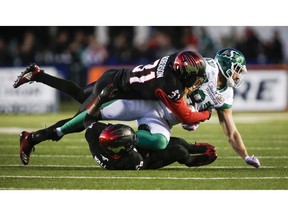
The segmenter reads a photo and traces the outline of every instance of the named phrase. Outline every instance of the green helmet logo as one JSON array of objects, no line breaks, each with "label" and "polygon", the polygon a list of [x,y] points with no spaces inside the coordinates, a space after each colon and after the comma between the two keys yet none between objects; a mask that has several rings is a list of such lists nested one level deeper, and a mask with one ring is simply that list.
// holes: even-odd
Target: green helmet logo
[{"label": "green helmet logo", "polygon": [[[243,75],[248,72],[247,71],[246,66],[246,61],[244,55],[239,51],[235,49],[231,48],[226,48],[219,51],[218,51],[215,57],[215,60],[218,64],[220,70],[223,75],[227,80],[227,83],[229,86],[238,88],[239,87],[243,84],[244,80]],[[233,79],[233,74],[235,73],[239,74],[239,78],[240,77],[237,81]]]}]

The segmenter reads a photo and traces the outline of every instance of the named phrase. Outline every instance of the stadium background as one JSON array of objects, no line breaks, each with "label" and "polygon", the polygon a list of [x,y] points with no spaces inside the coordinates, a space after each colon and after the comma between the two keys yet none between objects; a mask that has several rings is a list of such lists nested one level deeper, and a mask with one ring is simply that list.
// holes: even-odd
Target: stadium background
[{"label": "stadium background", "polygon": [[[1,112],[27,112],[19,107],[24,105],[15,106],[16,101],[20,101],[18,96],[28,95],[42,90],[47,93],[42,97],[49,101],[48,108],[43,109],[39,108],[39,112],[48,112],[61,110],[63,104],[70,104],[71,99],[50,89],[43,86],[28,89],[25,85],[15,91],[10,87],[16,77],[29,63],[35,62],[42,67],[53,68],[52,74],[74,81],[83,86],[97,79],[107,68],[129,66],[150,63],[163,56],[179,50],[190,49],[198,51],[205,57],[214,57],[217,50],[223,47],[233,47],[238,49],[245,55],[249,72],[254,69],[258,71],[269,70],[273,72],[282,69],[285,73],[280,74],[274,73],[280,79],[275,82],[272,74],[264,78],[270,80],[267,84],[257,80],[262,74],[257,74],[251,84],[260,87],[252,93],[254,98],[250,108],[258,105],[268,107],[265,103],[261,104],[257,98],[262,87],[272,82],[276,83],[273,88],[269,94],[275,95],[282,91],[281,98],[270,100],[271,96],[264,92],[270,103],[278,104],[283,103],[270,111],[282,111],[287,109],[287,76],[288,50],[288,27],[282,26],[233,26],[229,27],[219,26],[1,26],[0,31],[0,74],[2,81],[7,83],[0,88]],[[15,70],[8,72],[7,68]],[[35,98],[34,103],[40,103]],[[34,110],[27,106],[27,110]],[[238,103],[248,102],[243,100]],[[281,86],[278,90],[275,86]],[[241,107],[236,109],[245,110]],[[282,80],[281,85],[277,83]],[[6,106],[2,104],[10,103]]]}]

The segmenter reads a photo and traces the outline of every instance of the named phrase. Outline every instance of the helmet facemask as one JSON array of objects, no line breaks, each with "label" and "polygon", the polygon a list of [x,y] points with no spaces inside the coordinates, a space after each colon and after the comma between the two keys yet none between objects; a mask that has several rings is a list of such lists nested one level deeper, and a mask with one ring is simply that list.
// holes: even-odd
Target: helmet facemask
[{"label": "helmet facemask", "polygon": [[[245,81],[244,76],[247,72],[247,70],[244,56],[238,51],[231,49],[225,49],[223,50],[227,50],[223,52],[219,51],[215,58],[216,61],[222,74],[226,79],[227,81],[227,85],[230,87],[239,88],[244,82]],[[235,73],[239,74],[238,75],[237,80],[233,79]]]},{"label": "helmet facemask", "polygon": [[111,125],[104,129],[100,135],[99,138],[99,142],[100,146],[108,155],[113,156],[120,156],[126,154],[132,150],[136,144],[137,138],[135,133],[133,129],[130,127],[126,125],[120,124],[114,124],[116,125]]}]

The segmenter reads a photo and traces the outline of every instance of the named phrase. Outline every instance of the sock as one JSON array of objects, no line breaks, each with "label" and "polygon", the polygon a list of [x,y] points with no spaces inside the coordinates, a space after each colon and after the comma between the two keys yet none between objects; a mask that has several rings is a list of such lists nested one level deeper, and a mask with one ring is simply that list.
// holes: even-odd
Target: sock
[{"label": "sock", "polygon": [[[64,125],[60,127],[59,132],[60,135],[62,132],[62,135],[70,133],[75,132],[83,131],[85,129],[84,125],[84,121],[87,111],[88,110],[86,110],[76,116],[69,121],[64,124]],[[58,132],[57,133],[58,135]]]},{"label": "sock", "polygon": [[61,130],[61,128],[59,126],[57,129],[56,127],[56,132],[59,137],[63,136],[64,134]]},{"label": "sock", "polygon": [[150,132],[143,130],[137,130],[136,133],[138,139],[137,146],[138,146],[145,149],[156,150],[160,150],[166,148],[168,144],[168,141],[164,135],[160,134],[151,134]]}]

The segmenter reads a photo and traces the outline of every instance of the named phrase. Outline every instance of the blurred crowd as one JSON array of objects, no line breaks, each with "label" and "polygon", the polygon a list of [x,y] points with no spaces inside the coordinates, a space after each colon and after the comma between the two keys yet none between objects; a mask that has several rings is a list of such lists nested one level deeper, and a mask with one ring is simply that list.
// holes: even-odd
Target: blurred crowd
[{"label": "blurred crowd", "polygon": [[204,56],[213,57],[218,49],[224,47],[233,47],[242,51],[246,58],[248,64],[280,64],[285,63],[283,51],[283,45],[279,32],[275,29],[271,38],[267,40],[261,40],[254,29],[251,27],[245,27],[241,33],[235,31],[235,28],[231,27],[230,33],[223,36],[219,39],[213,38],[206,27],[176,26],[158,26],[149,27],[117,26],[102,27],[82,26],[55,27],[51,26],[11,26],[3,27],[0,27],[0,67],[15,66],[26,66],[33,61],[42,66],[54,66],[64,73],[68,78],[85,85],[87,71],[90,67],[98,65],[133,65],[149,63],[162,56],[177,51],[187,49],[199,51]]}]

